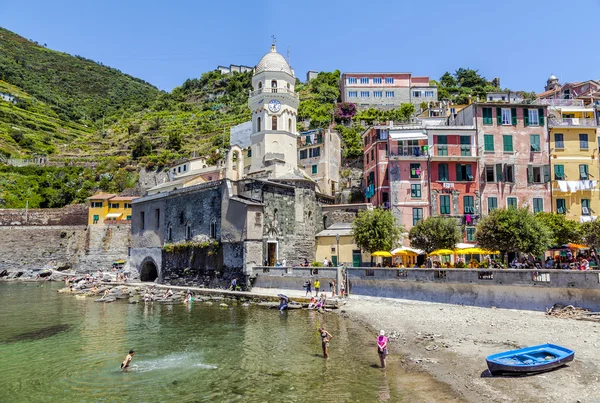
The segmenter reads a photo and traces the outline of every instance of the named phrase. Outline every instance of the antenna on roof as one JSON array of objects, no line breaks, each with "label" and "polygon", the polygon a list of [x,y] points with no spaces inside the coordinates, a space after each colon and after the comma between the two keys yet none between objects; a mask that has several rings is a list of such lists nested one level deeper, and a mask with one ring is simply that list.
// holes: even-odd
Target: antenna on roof
[{"label": "antenna on roof", "polygon": [[272,45],[275,46],[276,44],[276,39],[275,35],[273,35],[271,36],[272,40]]},{"label": "antenna on roof", "polygon": [[289,45],[287,46],[286,57],[288,64],[290,64],[290,49]]}]

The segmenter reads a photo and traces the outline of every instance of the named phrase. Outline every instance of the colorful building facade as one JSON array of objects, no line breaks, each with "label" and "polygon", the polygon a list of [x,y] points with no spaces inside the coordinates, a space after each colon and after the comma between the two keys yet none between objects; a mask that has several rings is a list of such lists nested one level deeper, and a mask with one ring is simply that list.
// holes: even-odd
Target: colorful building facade
[{"label": "colorful building facade", "polygon": [[88,225],[105,224],[127,223],[131,221],[132,211],[132,201],[137,197],[131,196],[118,196],[114,194],[100,193],[88,198],[90,204],[88,221]]},{"label": "colorful building facade", "polygon": [[354,103],[359,107],[367,108],[370,107],[396,107],[404,103],[411,103],[418,105],[424,102],[435,102],[438,100],[437,93],[437,86],[431,84],[428,76],[414,76],[410,73],[386,73],[382,72],[358,73],[349,73],[342,73],[340,84],[340,89],[342,101]]},{"label": "colorful building facade", "polygon": [[552,168],[552,183],[553,211],[565,215],[570,219],[582,222],[595,220],[600,212],[600,190],[598,186],[598,180],[600,173],[598,158],[600,150],[600,140],[598,136],[598,123],[593,105],[584,105],[583,100],[573,99],[548,99],[539,101],[548,105],[550,116],[549,121],[551,162]]},{"label": "colorful building facade", "polygon": [[480,178],[481,211],[484,215],[497,208],[518,207],[528,207],[534,214],[541,211],[552,212],[549,155],[549,143],[547,125],[547,106],[541,105],[498,103],[476,103],[460,111],[453,122],[458,125],[474,125],[477,132],[477,142],[480,155],[479,165],[476,174]]}]

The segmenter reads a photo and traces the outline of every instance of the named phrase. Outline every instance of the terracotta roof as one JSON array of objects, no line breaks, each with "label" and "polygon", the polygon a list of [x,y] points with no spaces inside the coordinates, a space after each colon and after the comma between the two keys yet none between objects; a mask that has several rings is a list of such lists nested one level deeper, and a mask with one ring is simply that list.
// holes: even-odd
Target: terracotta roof
[{"label": "terracotta roof", "polygon": [[100,193],[98,194],[97,194],[87,198],[87,200],[105,200],[110,199],[116,196],[116,194]]},{"label": "terracotta roof", "polygon": [[553,89],[555,90],[551,90],[545,91],[541,93],[537,94],[537,97],[542,97],[554,94],[560,91],[559,89]]},{"label": "terracotta roof", "polygon": [[110,201],[130,201],[139,197],[140,196],[118,196],[111,198]]}]

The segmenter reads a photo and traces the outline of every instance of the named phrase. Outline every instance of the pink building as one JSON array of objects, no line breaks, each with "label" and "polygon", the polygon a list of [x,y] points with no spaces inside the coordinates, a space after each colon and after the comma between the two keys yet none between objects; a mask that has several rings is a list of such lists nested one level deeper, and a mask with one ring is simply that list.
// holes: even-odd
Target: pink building
[{"label": "pink building", "polygon": [[362,135],[364,147],[364,168],[363,177],[366,190],[365,193],[366,201],[371,203],[375,206],[381,206],[385,208],[389,208],[389,180],[387,167],[388,165],[388,126],[375,126],[366,130]]},{"label": "pink building", "polygon": [[476,175],[480,178],[481,210],[484,215],[493,209],[513,206],[518,207],[527,206],[534,211],[551,211],[550,169],[549,160],[549,143],[547,125],[547,110],[545,106],[522,104],[496,103],[475,103],[457,113],[454,124],[459,125],[475,125],[481,158]]},{"label": "pink building", "polygon": [[473,126],[438,126],[427,129],[430,143],[430,160],[431,216],[439,216],[452,217],[457,220],[457,224],[464,228],[463,237],[464,242],[475,242],[475,226],[480,216],[480,196],[478,168],[479,157],[478,152],[476,131]]},{"label": "pink building", "polygon": [[414,76],[410,73],[387,73],[383,72],[367,73],[363,72],[361,73],[343,73],[340,82],[341,97],[343,102],[351,102],[362,108],[373,107],[396,107],[403,103],[411,103],[418,105],[424,102],[433,102],[437,101],[437,86],[431,84],[428,76]]}]

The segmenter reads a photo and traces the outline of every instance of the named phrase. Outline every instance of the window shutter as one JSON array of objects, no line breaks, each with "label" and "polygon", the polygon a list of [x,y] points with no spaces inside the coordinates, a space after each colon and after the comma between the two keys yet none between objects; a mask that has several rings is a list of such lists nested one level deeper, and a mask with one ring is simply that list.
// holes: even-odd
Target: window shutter
[{"label": "window shutter", "polygon": [[456,181],[460,181],[464,180],[462,178],[461,166],[460,164],[456,164],[455,166],[456,170]]},{"label": "window shutter", "polygon": [[527,169],[528,177],[528,183],[533,183],[533,178],[534,180],[533,173],[533,166],[529,165]]},{"label": "window shutter", "polygon": [[517,125],[517,109],[515,108],[511,108],[511,111],[512,125]]},{"label": "window shutter", "polygon": [[497,123],[498,125],[502,125],[502,113],[501,108],[496,108],[497,119]]},{"label": "window shutter", "polygon": [[543,169],[544,177],[544,183],[546,183],[550,182],[550,166],[548,165],[544,165]]},{"label": "window shutter", "polygon": [[472,180],[473,176],[472,175],[471,165],[469,164],[467,164],[466,167],[466,173],[467,177],[466,180]]},{"label": "window shutter", "polygon": [[544,126],[544,108],[539,108],[538,111],[538,116],[539,114],[538,120],[539,118],[539,124],[540,126]]},{"label": "window shutter", "polygon": [[503,168],[502,164],[496,164],[496,182],[502,182],[503,180]]},{"label": "window shutter", "polygon": [[529,118],[528,109],[523,108],[525,109],[523,109],[524,122],[524,126],[528,126],[529,124]]}]

